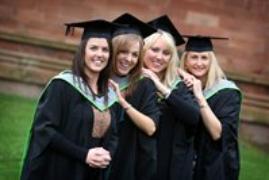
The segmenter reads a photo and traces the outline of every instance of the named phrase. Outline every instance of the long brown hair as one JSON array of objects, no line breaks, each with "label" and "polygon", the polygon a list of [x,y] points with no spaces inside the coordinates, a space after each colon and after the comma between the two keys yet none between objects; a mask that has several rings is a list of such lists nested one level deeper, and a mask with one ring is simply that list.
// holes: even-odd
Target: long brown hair
[{"label": "long brown hair", "polygon": [[[93,95],[94,99],[95,97],[95,93],[93,93],[92,88],[88,85],[87,81],[88,82],[90,77],[87,76],[84,69],[85,69],[85,50],[87,43],[90,38],[86,39],[84,39],[81,41],[79,46],[77,50],[73,59],[72,66],[72,70],[73,74],[77,76],[82,78],[84,83],[83,86],[85,86],[86,85],[90,90]],[[98,94],[102,96],[105,96],[105,100],[107,103],[108,97],[108,82],[111,70],[111,63],[112,63],[111,59],[112,51],[111,44],[110,40],[107,39],[107,40],[109,47],[109,56],[108,63],[105,68],[101,71],[97,82],[98,88]],[[82,86],[82,84],[78,84],[80,85],[81,88]]]},{"label": "long brown hair", "polygon": [[129,85],[126,91],[126,95],[131,95],[135,89],[138,81],[141,76],[142,72],[142,68],[143,64],[141,57],[142,50],[143,46],[143,40],[139,35],[133,34],[124,34],[116,36],[112,40],[113,49],[112,64],[112,73],[114,73],[114,75],[117,71],[116,66],[117,56],[119,52],[126,49],[131,46],[131,44],[135,42],[139,42],[139,52],[138,61],[136,65],[129,73]]}]

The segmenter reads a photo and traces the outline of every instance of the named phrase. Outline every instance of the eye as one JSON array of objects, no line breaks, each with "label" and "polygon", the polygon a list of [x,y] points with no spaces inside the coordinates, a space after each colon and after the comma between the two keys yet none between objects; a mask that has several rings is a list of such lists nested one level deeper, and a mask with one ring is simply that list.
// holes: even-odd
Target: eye
[{"label": "eye", "polygon": [[90,46],[89,49],[94,51],[95,50],[99,49],[98,48],[97,46]]},{"label": "eye", "polygon": [[103,52],[109,52],[109,48],[108,47],[104,47],[102,48]]},{"label": "eye", "polygon": [[129,53],[128,52],[127,50],[119,50],[119,52],[117,53],[125,55]]},{"label": "eye", "polygon": [[198,56],[196,55],[190,55],[190,59],[198,59]]},{"label": "eye", "polygon": [[166,50],[162,52],[164,53],[163,54],[166,56],[170,56],[171,55],[170,51]]},{"label": "eye", "polygon": [[208,58],[208,56],[202,56],[201,59],[203,60],[207,60]]},{"label": "eye", "polygon": [[137,52],[133,53],[132,52],[132,56],[136,58],[138,58],[138,56],[139,56]]},{"label": "eye", "polygon": [[151,47],[150,49],[154,52],[158,52],[160,49],[156,47]]}]

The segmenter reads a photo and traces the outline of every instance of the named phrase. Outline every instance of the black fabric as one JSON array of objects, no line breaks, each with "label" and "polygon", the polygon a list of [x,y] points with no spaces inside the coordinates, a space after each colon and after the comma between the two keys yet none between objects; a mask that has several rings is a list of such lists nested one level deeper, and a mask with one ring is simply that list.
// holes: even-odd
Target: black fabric
[{"label": "black fabric", "polygon": [[157,163],[158,164],[157,173],[156,177],[153,179],[160,180],[191,180],[192,176],[192,163],[194,153],[193,148],[193,143],[196,127],[198,123],[199,119],[199,110],[198,105],[193,95],[187,88],[184,83],[179,83],[175,89],[171,93],[168,99],[161,101],[159,104],[161,112],[159,128],[157,134],[157,150],[158,154]]},{"label": "black fabric", "polygon": [[31,131],[30,141],[21,176],[21,180],[53,180],[57,179],[74,180],[98,179],[102,177],[103,172],[99,169],[90,168],[85,162],[88,150],[93,147],[102,146],[113,154],[116,148],[117,143],[116,124],[113,113],[111,111],[111,125],[104,138],[98,139],[91,137],[93,122],[93,112],[91,104],[79,93],[70,85],[64,81],[60,80],[53,80],[43,94],[39,101]]},{"label": "black fabric", "polygon": [[239,117],[241,102],[240,94],[237,90],[229,89],[225,89],[217,93],[208,100],[210,106],[214,113],[221,122],[222,126],[222,134],[220,139],[216,141],[213,140],[205,127],[201,122],[195,141],[197,156],[196,165],[194,173],[194,180],[237,180],[239,177],[240,164],[239,161],[238,133]]},{"label": "black fabric", "polygon": [[[119,117],[118,127],[119,131],[119,144],[113,161],[111,170],[110,175],[110,180],[151,180],[153,175],[156,171],[156,140],[154,136],[148,136],[134,124],[127,114],[124,113],[122,108],[118,105],[118,113],[117,117]],[[144,79],[139,80],[137,87],[131,96],[127,97],[127,101],[140,112],[152,118],[157,126],[158,122],[159,112],[157,105],[157,101],[156,90],[154,85],[152,81],[147,78],[142,78]]]},{"label": "black fabric", "polygon": [[113,32],[118,28],[123,28],[123,26],[118,24],[112,23],[105,20],[101,20],[94,20],[78,22],[68,23],[64,24],[66,25],[66,33],[64,34],[68,35],[72,29],[73,32],[74,30],[74,28],[82,28],[84,29],[83,33],[81,37],[82,41],[83,39],[87,39],[91,37],[95,37],[102,38],[111,39]]},{"label": "black fabric", "polygon": [[152,26],[152,27],[156,29],[160,29],[169,33],[172,35],[175,41],[175,45],[178,46],[185,43],[184,39],[183,38],[170,19],[167,15],[164,15],[159,17],[155,19],[154,19],[147,23],[148,24]]},{"label": "black fabric", "polygon": [[132,15],[128,13],[125,13],[113,20],[113,24],[114,23],[125,25],[125,27],[117,29],[114,33],[114,37],[118,35],[127,34],[135,34],[139,35],[144,38],[145,38],[155,32],[156,32],[156,29],[153,28],[139,19]]}]

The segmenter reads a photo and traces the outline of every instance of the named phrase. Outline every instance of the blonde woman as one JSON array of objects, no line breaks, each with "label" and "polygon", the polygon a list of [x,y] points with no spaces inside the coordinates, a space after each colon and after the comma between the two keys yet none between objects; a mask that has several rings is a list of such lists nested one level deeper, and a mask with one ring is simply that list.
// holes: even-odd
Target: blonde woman
[{"label": "blonde woman", "polygon": [[145,39],[145,44],[143,50],[143,58],[145,67],[144,71],[145,75],[151,78],[155,84],[157,88],[159,96],[159,106],[161,113],[158,131],[157,134],[157,173],[154,179],[159,180],[182,180],[191,180],[192,175],[193,145],[194,135],[199,116],[199,111],[197,103],[194,101],[194,97],[182,81],[177,77],[177,64],[179,60],[177,53],[176,45],[180,45],[184,42],[179,34],[176,30],[167,16],[163,16],[150,23],[156,27],[156,25],[160,24],[162,29],[160,29],[155,33]]},{"label": "blonde woman", "polygon": [[[213,179],[230,180],[237,180],[239,176],[239,160],[238,137],[238,131],[239,117],[241,102],[241,93],[237,86],[232,82],[226,79],[226,77],[219,65],[216,58],[211,39],[220,39],[220,38],[196,36],[190,36],[180,62],[180,66],[183,70],[180,74],[184,77],[184,81],[187,86],[192,89],[200,108],[201,119],[195,141],[196,153],[196,163],[194,173],[194,180],[209,180]],[[192,76],[184,73],[184,70]]]}]

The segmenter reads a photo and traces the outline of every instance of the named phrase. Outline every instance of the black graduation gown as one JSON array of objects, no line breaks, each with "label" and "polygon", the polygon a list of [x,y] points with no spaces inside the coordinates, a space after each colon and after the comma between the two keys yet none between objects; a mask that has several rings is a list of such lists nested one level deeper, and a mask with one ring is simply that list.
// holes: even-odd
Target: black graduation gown
[{"label": "black graduation gown", "polygon": [[158,154],[157,163],[157,173],[156,180],[188,180],[192,179],[193,155],[194,157],[193,144],[195,130],[199,120],[199,110],[198,105],[192,93],[188,89],[183,82],[180,82],[172,92],[168,98],[161,101],[159,104],[161,112],[159,127],[157,134],[157,150]]},{"label": "black graduation gown", "polygon": [[239,176],[239,160],[238,135],[238,131],[239,117],[241,102],[241,95],[238,90],[230,89],[224,89],[219,91],[212,96],[207,100],[209,105],[214,113],[218,118],[221,122],[222,126],[222,134],[220,139],[216,141],[213,140],[201,120],[195,142],[197,154],[196,164],[194,172],[194,180],[237,180]]},{"label": "black graduation gown", "polygon": [[46,89],[39,101],[32,126],[28,151],[25,158],[21,176],[21,180],[55,180],[57,179],[72,180],[100,179],[102,173],[100,169],[90,168],[85,162],[88,150],[93,147],[102,146],[113,154],[116,148],[117,143],[116,124],[112,112],[111,117],[111,125],[106,134],[103,138],[95,138],[91,137],[93,125],[93,113],[92,104],[87,100],[70,85],[66,82],[62,80],[53,80]]},{"label": "black graduation gown", "polygon": [[[110,173],[110,180],[150,180],[156,171],[156,138],[153,136],[148,136],[134,124],[127,114],[124,113],[122,108],[118,107],[118,111],[119,123],[118,121],[117,126],[119,133],[119,142],[117,150],[114,159],[112,163],[112,167]],[[155,86],[151,80],[147,78],[142,78],[144,79],[139,80],[137,87],[131,96],[127,97],[126,98],[129,103],[139,111],[153,119],[157,125],[159,115],[159,111],[157,105],[157,101],[156,90]],[[124,117],[119,117],[122,115]]]}]

